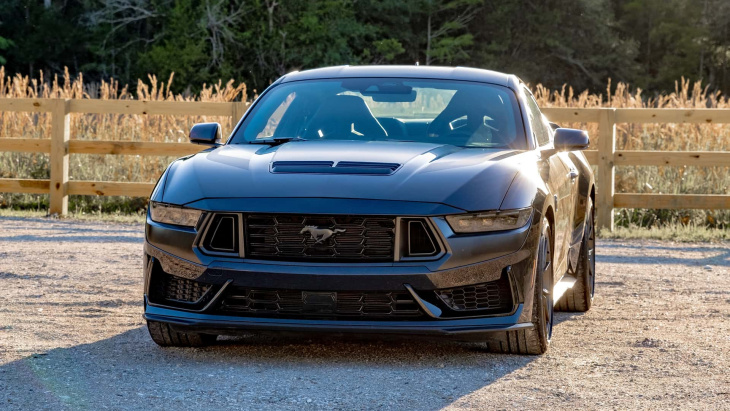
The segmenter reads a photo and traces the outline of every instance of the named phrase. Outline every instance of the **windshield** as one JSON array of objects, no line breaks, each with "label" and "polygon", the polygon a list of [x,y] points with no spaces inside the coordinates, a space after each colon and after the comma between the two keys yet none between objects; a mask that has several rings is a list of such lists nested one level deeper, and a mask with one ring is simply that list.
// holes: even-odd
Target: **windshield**
[{"label": "windshield", "polygon": [[261,97],[233,138],[232,144],[265,142],[276,139],[386,141],[414,141],[470,147],[526,149],[527,144],[514,92],[505,87],[461,81],[396,78],[347,78],[321,80],[299,81],[277,85]]}]

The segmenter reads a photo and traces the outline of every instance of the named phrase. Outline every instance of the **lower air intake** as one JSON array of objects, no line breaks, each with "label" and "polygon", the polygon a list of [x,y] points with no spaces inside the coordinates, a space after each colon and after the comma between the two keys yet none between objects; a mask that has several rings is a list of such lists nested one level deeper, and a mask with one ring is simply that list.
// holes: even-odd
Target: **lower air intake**
[{"label": "lower air intake", "polygon": [[227,315],[276,317],[283,318],[354,319],[368,320],[373,319],[412,319],[416,317],[421,317],[422,313],[411,295],[407,291],[387,292],[317,292],[293,290],[252,289],[240,287],[231,287],[226,290],[218,309],[219,313]]},{"label": "lower air intake", "polygon": [[452,310],[464,312],[471,311],[487,311],[503,313],[511,311],[513,307],[512,294],[509,281],[506,276],[496,281],[453,288],[436,290],[437,297]]}]

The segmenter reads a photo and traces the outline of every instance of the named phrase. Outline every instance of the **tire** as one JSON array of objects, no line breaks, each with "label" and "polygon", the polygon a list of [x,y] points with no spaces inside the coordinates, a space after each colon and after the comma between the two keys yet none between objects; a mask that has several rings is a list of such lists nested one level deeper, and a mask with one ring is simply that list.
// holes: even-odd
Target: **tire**
[{"label": "tire", "polygon": [[171,328],[169,324],[153,321],[147,321],[147,325],[149,333],[153,341],[160,346],[165,347],[201,347],[209,345],[215,342],[217,335],[194,333],[180,333]]},{"label": "tire", "polygon": [[487,349],[492,352],[517,354],[542,355],[548,350],[552,334],[553,318],[553,305],[552,292],[553,286],[552,243],[551,228],[547,219],[543,217],[541,234],[538,247],[538,259],[536,267],[534,291],[532,327],[514,331],[510,331],[495,335],[494,339],[487,342]]},{"label": "tire", "polygon": [[595,288],[595,242],[594,209],[592,206],[587,217],[579,258],[577,269],[575,274],[577,279],[573,287],[567,290],[558,302],[556,309],[560,311],[577,312],[586,312],[591,308],[594,296]]}]

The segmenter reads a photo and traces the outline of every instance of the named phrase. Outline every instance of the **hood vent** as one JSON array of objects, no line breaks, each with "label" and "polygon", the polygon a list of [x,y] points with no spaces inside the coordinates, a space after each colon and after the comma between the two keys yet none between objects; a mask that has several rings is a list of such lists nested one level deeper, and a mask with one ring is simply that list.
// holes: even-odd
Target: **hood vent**
[{"label": "hood vent", "polygon": [[271,172],[276,173],[307,173],[330,174],[352,174],[375,175],[390,175],[400,168],[400,164],[392,163],[363,162],[343,161],[336,163],[329,161],[277,161],[272,164]]}]

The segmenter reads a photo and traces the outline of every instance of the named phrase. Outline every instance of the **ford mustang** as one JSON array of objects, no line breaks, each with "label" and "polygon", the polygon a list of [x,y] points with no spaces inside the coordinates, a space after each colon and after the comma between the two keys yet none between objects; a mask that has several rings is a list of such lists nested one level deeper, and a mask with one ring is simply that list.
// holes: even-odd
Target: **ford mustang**
[{"label": "ford mustang", "polygon": [[152,340],[162,346],[200,346],[214,342],[218,335],[258,332],[364,333],[443,336],[465,341],[480,341],[490,351],[540,355],[550,347],[554,310],[587,311],[592,305],[595,284],[594,177],[582,151],[590,144],[585,131],[557,127],[543,116],[531,92],[518,77],[481,69],[411,66],[326,67],[287,74],[268,87],[250,107],[224,143],[219,123],[199,123],[190,130],[190,142],[210,146],[199,153],[178,159],[165,170],[152,193],[145,226],[144,263],[144,314]]}]

